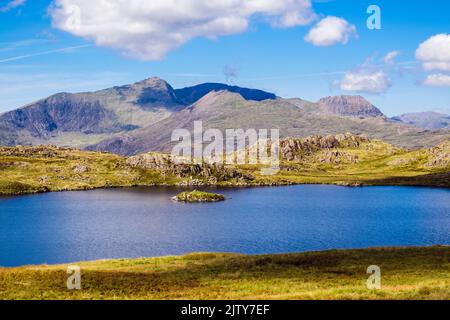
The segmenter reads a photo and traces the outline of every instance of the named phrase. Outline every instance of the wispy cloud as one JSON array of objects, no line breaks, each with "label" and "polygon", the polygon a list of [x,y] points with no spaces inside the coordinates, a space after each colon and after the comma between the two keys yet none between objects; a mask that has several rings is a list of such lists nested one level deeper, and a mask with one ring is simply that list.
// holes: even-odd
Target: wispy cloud
[{"label": "wispy cloud", "polygon": [[51,50],[45,51],[29,54],[22,55],[11,57],[4,59],[0,59],[0,63],[2,63],[20,60],[34,57],[52,54],[57,53],[68,52],[79,49],[89,47],[92,45],[80,45],[78,46],[73,46],[62,48]]},{"label": "wispy cloud", "polygon": [[36,38],[38,39],[25,39],[12,42],[0,42],[0,52],[4,52],[11,51],[21,48],[32,46],[49,43],[51,41],[48,39],[42,39]]},{"label": "wispy cloud", "polygon": [[383,59],[384,63],[387,64],[393,64],[395,63],[395,59],[400,55],[400,52],[398,51],[392,51],[385,55],[385,57]]},{"label": "wispy cloud", "polygon": [[0,12],[7,12],[11,10],[20,6],[22,6],[26,4],[26,0],[11,0],[13,1],[9,1],[6,5],[0,7]]}]

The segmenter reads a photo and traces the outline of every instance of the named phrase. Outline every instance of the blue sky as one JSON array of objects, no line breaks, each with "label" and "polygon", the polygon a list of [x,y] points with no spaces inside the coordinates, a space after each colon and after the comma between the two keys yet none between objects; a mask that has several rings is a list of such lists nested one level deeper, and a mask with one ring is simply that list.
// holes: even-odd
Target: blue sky
[{"label": "blue sky", "polygon": [[[83,25],[73,33],[61,25],[67,21],[63,11],[48,11],[52,1],[42,0],[0,0],[0,112],[7,111],[61,91],[71,92],[90,91],[141,80],[153,76],[160,76],[176,88],[208,81],[226,82],[225,69],[234,71],[234,75],[228,79],[233,84],[265,89],[284,97],[298,97],[313,101],[325,96],[341,94],[362,94],[388,115],[431,110],[450,112],[450,62],[447,36],[450,32],[450,3],[446,1],[413,2],[409,5],[400,0],[359,0],[313,1],[311,12],[301,12],[307,21],[286,22],[281,26],[276,24],[270,8],[256,14],[242,16],[248,25],[243,27],[240,20],[231,26],[213,31],[198,28],[199,21],[182,43],[166,41],[173,34],[178,35],[180,23],[176,20],[185,17],[172,17],[170,23],[160,23],[161,34],[150,33],[134,40],[122,29],[123,37],[116,39],[117,34]],[[325,45],[316,39],[324,29],[318,26],[324,20],[322,27],[327,23],[336,28],[341,21],[348,38],[332,39]],[[86,15],[95,22],[98,18],[95,12],[104,8],[89,8],[89,0],[60,0],[57,4],[61,10],[72,4],[80,4],[82,21]],[[367,9],[373,3],[381,8],[382,30],[369,30],[366,25]],[[124,22],[112,17],[113,22],[134,27],[132,10],[124,12]],[[444,35],[426,43],[419,58],[417,52],[419,46],[437,35]],[[141,15],[146,19],[156,17],[148,7]],[[359,83],[362,77],[372,79],[374,83]],[[159,50],[152,50],[159,41],[165,45]],[[307,41],[308,36],[313,28],[317,29]],[[384,60],[389,52],[392,58]],[[298,0],[306,4],[310,0]],[[242,11],[249,9],[243,5]]]}]

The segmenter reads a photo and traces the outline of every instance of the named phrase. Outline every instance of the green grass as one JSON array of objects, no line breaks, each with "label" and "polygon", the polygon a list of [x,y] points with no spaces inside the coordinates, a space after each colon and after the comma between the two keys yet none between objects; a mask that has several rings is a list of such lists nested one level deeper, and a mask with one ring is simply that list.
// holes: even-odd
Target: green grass
[{"label": "green grass", "polygon": [[[371,142],[362,144],[359,148],[337,148],[340,152],[354,156],[358,159],[356,163],[347,162],[327,164],[320,161],[327,150],[320,150],[300,162],[281,162],[281,172],[275,176],[259,176],[260,166],[247,166],[247,170],[257,177],[257,181],[269,181],[275,184],[282,182],[303,184],[307,183],[316,184],[361,185],[402,185],[423,186],[450,187],[450,161],[445,166],[429,166],[428,163],[435,158],[426,150],[411,151],[395,148],[388,144],[376,140]],[[450,154],[450,143],[448,142],[443,145],[443,154]]]},{"label": "green grass", "polygon": [[[73,263],[81,267],[81,290],[69,291],[66,286],[67,274],[67,265],[47,266],[34,266],[0,269],[0,299],[450,299],[450,247],[418,247],[416,248],[381,248],[274,255],[248,256],[244,255],[203,253],[175,257],[128,259]],[[368,276],[366,272],[369,265],[378,265],[381,269],[381,290],[369,290],[366,286]]]},{"label": "green grass", "polygon": [[[170,175],[163,176],[157,170],[146,170],[128,167],[125,163],[125,158],[113,154],[61,149],[52,147],[45,147],[45,150],[50,150],[53,154],[49,156],[41,154],[32,148],[33,152],[15,152],[19,148],[2,148],[3,152],[0,152],[0,194],[11,195],[49,191],[86,190],[99,188],[145,186],[165,184],[172,184],[175,178]],[[75,168],[79,166],[87,167],[85,172],[77,172]],[[10,156],[11,150],[16,153]]]}]

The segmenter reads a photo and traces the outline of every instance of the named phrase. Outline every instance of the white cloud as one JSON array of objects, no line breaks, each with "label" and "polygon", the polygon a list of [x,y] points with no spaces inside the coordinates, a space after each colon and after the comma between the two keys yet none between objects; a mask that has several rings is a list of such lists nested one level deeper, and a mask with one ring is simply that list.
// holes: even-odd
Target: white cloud
[{"label": "white cloud", "polygon": [[383,60],[385,64],[393,64],[395,63],[395,59],[400,55],[400,52],[398,51],[392,51],[387,54],[386,55]]},{"label": "white cloud", "polygon": [[332,16],[330,16],[323,19],[316,24],[309,32],[306,36],[305,40],[317,46],[330,46],[339,43],[344,44],[348,43],[349,39],[352,37],[357,37],[357,33],[355,25],[350,24],[344,19]]},{"label": "white cloud", "polygon": [[426,79],[424,80],[423,84],[429,86],[449,86],[450,88],[450,77],[449,75],[441,74],[430,74],[432,75],[428,75]]},{"label": "white cloud", "polygon": [[251,18],[259,18],[275,27],[291,27],[308,24],[316,18],[312,8],[311,0],[282,0],[276,1],[264,0],[113,0],[55,0],[50,12],[55,27],[81,37],[94,40],[97,45],[120,49],[125,55],[145,60],[161,59],[170,51],[197,37],[215,38],[221,36],[235,34],[247,31]]},{"label": "white cloud", "polygon": [[3,6],[0,7],[0,12],[7,12],[15,8],[20,6],[25,5],[26,1],[27,0],[11,0]]},{"label": "white cloud", "polygon": [[423,67],[427,70],[431,70],[450,71],[450,34],[439,34],[429,38],[429,39],[422,43],[420,45],[416,52],[416,58],[423,62]]},{"label": "white cloud", "polygon": [[359,70],[346,73],[344,77],[340,83],[340,87],[342,90],[363,93],[373,93],[378,94],[386,92],[390,86],[390,82],[389,78],[385,72],[381,70],[370,71],[368,70]]}]

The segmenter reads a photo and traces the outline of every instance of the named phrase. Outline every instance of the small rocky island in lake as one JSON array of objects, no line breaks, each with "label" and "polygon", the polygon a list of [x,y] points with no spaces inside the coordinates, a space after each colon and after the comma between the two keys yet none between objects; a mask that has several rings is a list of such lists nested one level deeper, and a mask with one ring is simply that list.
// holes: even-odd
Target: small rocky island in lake
[{"label": "small rocky island in lake", "polygon": [[193,190],[195,191],[187,192],[183,192],[172,198],[172,200],[180,202],[198,203],[199,202],[215,202],[224,201],[225,199],[224,195],[217,194],[198,191],[199,190]]}]

